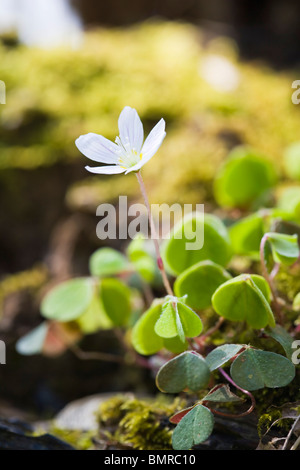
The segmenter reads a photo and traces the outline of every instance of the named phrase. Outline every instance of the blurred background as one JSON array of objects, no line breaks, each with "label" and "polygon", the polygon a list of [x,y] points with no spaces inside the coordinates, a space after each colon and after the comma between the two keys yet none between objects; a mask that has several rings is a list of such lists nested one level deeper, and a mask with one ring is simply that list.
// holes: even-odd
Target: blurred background
[{"label": "blurred background", "polygon": [[[141,201],[135,176],[95,177],[84,170],[87,160],[76,148],[74,142],[79,135],[89,132],[99,133],[113,140],[118,133],[117,118],[125,104],[137,108],[147,133],[162,116],[167,123],[167,137],[158,153],[143,170],[152,203],[205,203],[207,212],[216,207],[212,189],[212,182],[216,171],[231,149],[240,144],[250,145],[275,162],[280,175],[284,149],[299,138],[300,108],[291,102],[292,82],[300,77],[300,4],[295,0],[228,1],[218,0],[133,0],[129,2],[92,0],[0,0],[0,79],[6,84],[6,104],[0,104],[0,193],[1,201],[0,224],[0,338],[7,343],[7,364],[0,367],[0,412],[12,415],[11,409],[50,416],[71,400],[82,396],[107,390],[116,391],[142,388],[140,371],[133,370],[119,373],[118,365],[81,362],[68,353],[55,360],[44,357],[22,357],[15,352],[15,341],[41,322],[39,302],[50,285],[73,276],[88,274],[88,256],[103,243],[96,236],[96,207],[103,202],[117,203],[119,194],[128,196],[132,202]],[[88,337],[88,349],[112,347],[112,338],[107,333]],[[116,241],[110,245],[122,250],[123,246]]]}]

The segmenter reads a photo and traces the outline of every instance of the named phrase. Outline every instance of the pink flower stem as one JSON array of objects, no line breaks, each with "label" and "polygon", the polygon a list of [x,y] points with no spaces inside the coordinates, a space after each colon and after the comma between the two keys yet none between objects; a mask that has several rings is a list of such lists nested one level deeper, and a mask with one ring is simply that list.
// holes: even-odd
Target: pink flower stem
[{"label": "pink flower stem", "polygon": [[222,368],[218,368],[218,371],[223,375],[226,380],[243,393],[247,395],[251,400],[251,405],[249,409],[245,412],[238,415],[236,415],[236,417],[240,417],[245,416],[251,413],[254,409],[256,405],[256,402],[254,397],[251,393],[251,392],[240,387],[235,383],[232,379]]},{"label": "pink flower stem", "polygon": [[163,261],[161,257],[158,240],[158,238],[155,226],[150,207],[150,205],[143,179],[140,170],[136,174],[140,187],[141,191],[147,210],[149,222],[151,230],[151,237],[153,240],[155,247],[157,262],[158,267],[160,271],[162,278],[167,294],[172,296],[174,295],[165,270]]}]

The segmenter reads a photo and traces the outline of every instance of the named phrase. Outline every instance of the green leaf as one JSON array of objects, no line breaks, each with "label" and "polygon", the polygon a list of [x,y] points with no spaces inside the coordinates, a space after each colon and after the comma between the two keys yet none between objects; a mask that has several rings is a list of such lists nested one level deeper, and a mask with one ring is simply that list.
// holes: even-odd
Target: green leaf
[{"label": "green leaf", "polygon": [[47,335],[48,329],[48,322],[43,322],[37,327],[19,339],[16,344],[16,349],[19,354],[24,355],[31,355],[38,354],[42,353],[44,343]]},{"label": "green leaf", "polygon": [[156,377],[156,384],[160,391],[167,393],[178,393],[186,388],[195,392],[204,388],[207,384],[210,378],[210,371],[204,359],[198,354],[194,352],[186,351],[169,361],[161,367]]},{"label": "green leaf", "polygon": [[229,230],[229,234],[234,252],[239,255],[246,255],[258,257],[259,253],[261,240],[264,234],[264,220],[262,214],[258,212],[240,220],[231,226]]},{"label": "green leaf", "polygon": [[231,344],[226,344],[220,346],[216,348],[208,354],[206,358],[206,362],[210,370],[212,371],[220,367],[227,362],[237,354],[245,345]]},{"label": "green leaf", "polygon": [[300,309],[300,292],[298,293],[297,293],[294,299],[293,304],[293,309],[297,311],[299,311]]},{"label": "green leaf", "polygon": [[112,322],[114,326],[123,326],[127,324],[130,316],[131,311],[130,294],[130,289],[123,283],[120,280],[112,278],[105,278],[107,279],[102,279],[100,287],[100,295],[103,306],[106,313],[109,318]]},{"label": "green leaf", "polygon": [[295,367],[291,361],[285,357],[274,353],[249,348],[238,356],[232,364],[231,367],[231,375],[236,384],[242,388],[250,391],[253,390],[257,390],[265,387],[274,388],[282,387],[290,383],[295,378]]},{"label": "green leaf", "polygon": [[77,318],[76,322],[79,326],[81,331],[86,334],[90,334],[95,332],[99,330],[111,329],[113,327],[113,323],[108,316],[105,311],[103,305],[99,296],[95,294],[92,299],[90,304],[83,314],[78,318]]},{"label": "green leaf", "polygon": [[273,165],[254,150],[244,147],[238,147],[232,151],[223,165],[218,172],[214,182],[214,193],[216,200],[220,206],[229,207],[236,207],[245,208],[249,207],[259,198],[265,194],[275,185],[277,177]]},{"label": "green leaf", "polygon": [[192,407],[186,408],[174,414],[169,420],[170,422],[174,424],[178,424],[181,420],[188,412],[192,410],[194,406],[190,406]]},{"label": "green leaf", "polygon": [[[204,260],[210,260],[223,266],[227,264],[231,256],[231,250],[229,237],[226,228],[220,219],[213,215],[209,214],[204,214],[204,221],[201,214],[192,213],[177,224],[171,234],[170,239],[166,240],[163,247],[163,255],[168,271],[173,274],[180,274],[188,268],[197,263]],[[195,249],[187,248],[197,240],[201,240],[204,234],[204,245],[200,248]]]},{"label": "green leaf", "polygon": [[167,349],[175,353],[179,353],[183,351],[187,348],[187,343],[182,343],[178,337],[170,338],[163,338],[157,335],[155,331],[155,325],[162,313],[162,306],[163,300],[158,302],[154,301],[152,305],[140,318],[133,327],[131,338],[133,346],[139,354],[146,355],[151,355],[156,353],[165,347]]},{"label": "green leaf", "polygon": [[164,347],[163,338],[162,338],[156,334],[154,327],[161,314],[162,303],[153,303],[151,307],[144,313],[134,326],[132,332],[131,340],[134,347],[138,353],[145,355],[149,355],[154,354]]},{"label": "green leaf", "polygon": [[119,274],[122,272],[130,270],[131,268],[125,256],[121,253],[113,249],[108,247],[104,247],[97,250],[90,258],[89,267],[90,267],[90,271],[93,276],[104,277]]},{"label": "green leaf", "polygon": [[232,393],[228,385],[218,385],[211,390],[202,400],[202,402],[209,401],[215,402],[217,403],[236,402],[240,402],[244,400]]},{"label": "green leaf", "polygon": [[212,433],[214,425],[214,418],[212,413],[209,409],[202,405],[197,405],[183,417],[173,432],[172,439],[172,445],[174,450],[189,450],[195,445],[199,444],[207,439]]},{"label": "green leaf", "polygon": [[55,287],[46,295],[41,304],[41,313],[45,318],[58,320],[61,322],[66,322],[74,320],[84,313],[84,312],[88,307],[92,299],[94,291],[93,282],[90,278],[77,278],[65,282]]},{"label": "green leaf", "polygon": [[285,170],[288,176],[292,179],[296,180],[300,180],[300,144],[299,142],[295,142],[286,148],[283,155],[283,159]]},{"label": "green leaf", "polygon": [[272,250],[273,257],[275,262],[281,263],[289,265],[294,263],[298,259],[300,252],[299,254],[298,238],[297,234],[291,235],[271,232],[266,234],[268,242],[270,243]]},{"label": "green leaf", "polygon": [[279,208],[291,214],[296,221],[300,221],[300,188],[297,184],[297,186],[291,186],[284,189],[281,193],[278,199],[277,204]]},{"label": "green leaf", "polygon": [[268,335],[277,341],[283,348],[285,352],[287,357],[291,360],[292,355],[294,351],[294,349],[292,346],[294,340],[288,332],[282,327],[279,325],[274,326],[276,327],[266,329],[265,331],[267,335]]},{"label": "green leaf", "polygon": [[164,338],[171,338],[177,336],[184,342],[186,337],[194,337],[199,335],[202,330],[202,323],[199,317],[195,312],[176,297],[168,296],[166,301],[162,306],[162,312],[158,320],[155,325],[155,332],[160,336]]},{"label": "green leaf", "polygon": [[191,307],[198,310],[208,308],[211,304],[211,298],[217,287],[231,278],[230,274],[222,267],[210,261],[202,261],[189,268],[179,275],[174,284],[174,291],[177,296],[182,296],[187,295],[187,304]]},{"label": "green leaf", "polygon": [[127,251],[128,256],[130,261],[136,270],[144,280],[148,282],[152,282],[155,278],[157,271],[157,265],[156,260],[152,252],[151,248],[148,243],[150,241],[145,239],[143,236],[138,236],[133,240],[132,240],[128,246]]},{"label": "green leaf", "polygon": [[223,284],[217,289],[212,298],[212,303],[213,307],[218,314],[231,321],[241,321],[245,320],[252,327],[258,329],[262,328],[268,325],[275,326],[275,322],[273,314],[268,301],[270,297],[270,291],[267,283],[261,276],[255,275],[243,274]]}]

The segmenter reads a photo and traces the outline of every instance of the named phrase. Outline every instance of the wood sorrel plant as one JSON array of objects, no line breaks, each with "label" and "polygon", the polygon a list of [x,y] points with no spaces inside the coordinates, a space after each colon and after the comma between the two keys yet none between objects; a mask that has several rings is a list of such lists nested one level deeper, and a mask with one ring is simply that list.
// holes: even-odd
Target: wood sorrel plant
[{"label": "wood sorrel plant", "polygon": [[[294,328],[297,314],[286,324],[285,312],[293,308],[277,296],[275,281],[279,266],[292,266],[299,258],[298,236],[300,228],[291,215],[277,209],[264,209],[240,219],[227,229],[218,216],[207,214],[200,220],[195,212],[176,225],[161,249],[156,236],[152,237],[154,244],[154,256],[148,241],[141,237],[129,242],[126,255],[110,248],[99,248],[90,258],[90,277],[69,280],[52,289],[42,301],[41,312],[47,321],[18,341],[17,348],[20,353],[31,354],[40,352],[61,353],[67,346],[83,359],[98,359],[128,363],[152,368],[147,356],[159,354],[163,364],[156,375],[156,384],[160,391],[173,394],[185,392],[192,397],[204,392],[204,398],[195,398],[193,404],[169,419],[177,425],[173,433],[173,448],[179,450],[188,449],[206,440],[213,431],[214,414],[232,417],[246,416],[255,409],[255,400],[251,392],[265,388],[285,387],[295,378],[296,370],[292,361]],[[143,143],[143,127],[137,112],[126,106],[119,117],[119,135],[114,143],[96,134],[80,136],[76,143],[80,151],[90,159],[109,165],[86,169],[94,173],[110,174],[135,172],[147,208],[152,235],[155,230],[147,194],[140,169],[157,151],[166,135],[164,119],[160,120]],[[216,192],[218,201],[238,205],[247,203],[263,189],[269,188],[273,180],[273,169],[258,157],[243,152],[234,156],[216,178]],[[238,323],[245,329],[252,329],[273,339],[283,347],[285,355],[256,348],[249,344],[222,344],[216,347],[209,339],[225,324]],[[82,351],[77,345],[80,337],[100,329],[114,329],[127,351],[125,357],[103,353]],[[238,272],[232,263],[236,254],[260,263],[260,271]],[[232,392],[230,385],[241,392],[249,402],[247,409],[227,414],[219,408],[226,403],[243,405],[243,399]],[[201,249],[187,250],[187,243],[191,242],[197,224],[202,224],[205,242]],[[132,327],[136,313],[137,289],[132,289],[133,279],[140,288],[141,294],[138,299],[144,298],[144,311]],[[153,298],[152,286],[156,283],[159,272],[165,292],[160,298]],[[220,316],[216,324],[202,333],[209,310]],[[128,328],[131,332],[131,344],[127,343],[124,333]],[[224,370],[230,363],[230,375]],[[220,380],[219,384],[214,383],[216,375]],[[173,287],[168,274],[174,279]]]}]

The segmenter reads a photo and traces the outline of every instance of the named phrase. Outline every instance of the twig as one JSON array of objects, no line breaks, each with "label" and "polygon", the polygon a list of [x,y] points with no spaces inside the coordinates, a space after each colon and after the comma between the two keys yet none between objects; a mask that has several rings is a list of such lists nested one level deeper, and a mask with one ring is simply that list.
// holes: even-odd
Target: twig
[{"label": "twig", "polygon": [[[286,450],[288,443],[292,435],[292,434],[300,419],[300,414],[294,422],[287,436],[283,446],[281,450]],[[300,439],[298,438],[293,447],[295,446],[296,442],[297,444],[298,447],[299,443],[299,442],[297,443],[297,441]],[[296,446],[295,449],[290,449],[292,450],[296,450]]]},{"label": "twig", "polygon": [[82,350],[82,349],[77,346],[73,344],[74,345],[68,345],[69,350],[74,353],[75,356],[82,360],[98,360],[110,362],[114,362],[122,364],[126,363],[124,357],[102,352],[92,351],[87,352]]}]

